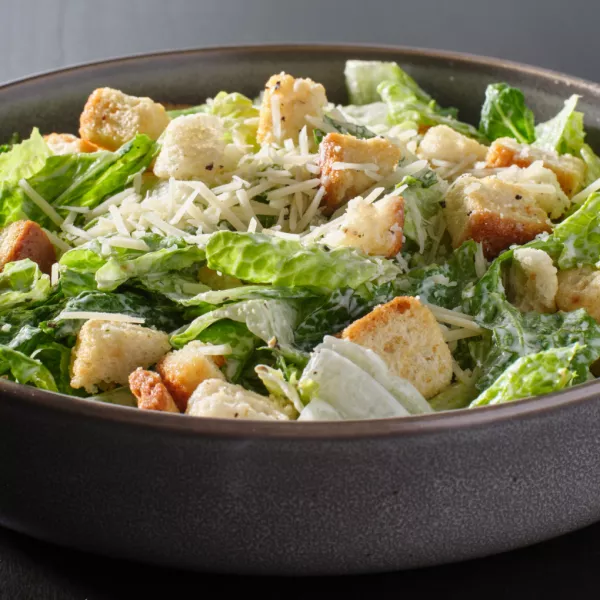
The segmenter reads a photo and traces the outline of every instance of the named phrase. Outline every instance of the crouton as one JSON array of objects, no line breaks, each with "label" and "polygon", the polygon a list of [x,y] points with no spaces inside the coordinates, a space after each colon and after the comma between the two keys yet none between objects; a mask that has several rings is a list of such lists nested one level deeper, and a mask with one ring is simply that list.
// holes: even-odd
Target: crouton
[{"label": "crouton", "polygon": [[126,385],[130,374],[138,367],[146,368],[158,362],[170,349],[169,336],[165,333],[134,324],[110,321],[88,320],[82,327],[77,337],[76,343],[72,351],[71,377],[71,386],[76,389],[83,388],[89,393],[96,393],[98,385],[117,384]]},{"label": "crouton", "polygon": [[402,249],[404,217],[404,202],[401,196],[390,195],[375,203],[368,203],[360,197],[353,199],[349,203],[341,225],[338,229],[326,235],[323,241],[331,247],[346,246],[357,248],[372,256],[394,257]]},{"label": "crouton", "polygon": [[37,223],[27,220],[22,220],[10,224],[0,232],[0,272],[7,263],[28,258],[39,265],[42,272],[50,274],[52,265],[56,262],[56,254],[55,249],[45,232]]},{"label": "crouton", "polygon": [[485,256],[489,259],[496,257],[500,252],[513,244],[523,244],[531,240],[541,233],[551,231],[551,224],[544,210],[539,207],[528,190],[518,185],[502,181],[496,177],[487,177],[480,179],[465,175],[456,180],[446,195],[445,215],[453,246],[456,248],[469,238],[482,243]]},{"label": "crouton", "polygon": [[588,266],[570,269],[558,272],[558,289],[556,297],[556,303],[559,310],[568,312],[583,308],[590,314],[590,316],[600,323],[600,272],[592,267]]},{"label": "crouton", "polygon": [[241,386],[229,383],[220,379],[208,379],[201,383],[190,397],[186,413],[193,416],[238,419],[286,421],[295,414],[293,406],[283,405],[274,398],[263,396],[247,390]]},{"label": "crouton", "polygon": [[559,155],[555,152],[519,143],[511,138],[499,138],[493,142],[488,151],[486,159],[487,167],[494,168],[507,167],[513,165],[520,167],[527,167],[537,160],[543,161],[543,166],[554,172],[562,189],[567,196],[571,197],[583,186],[586,170],[584,162],[580,159],[567,154]]},{"label": "crouton", "polygon": [[160,136],[169,123],[169,118],[163,106],[146,97],[137,97],[128,95],[118,90],[107,88],[98,88],[92,93],[86,103],[80,118],[80,128],[79,132],[82,139],[109,150],[115,150],[133,138],[139,133],[145,134],[155,141]]},{"label": "crouton", "polygon": [[157,373],[145,370],[139,367],[129,375],[129,387],[137,400],[138,408],[145,410],[151,410],[165,412],[179,413],[180,411],[166,387],[162,381],[160,375]]},{"label": "crouton", "polygon": [[441,330],[432,312],[417,299],[412,297],[397,297],[389,303],[376,307],[373,311],[350,325],[343,331],[342,338],[373,350],[383,359],[394,374],[409,381],[426,398],[431,398],[448,386],[452,379],[452,357]]},{"label": "crouton", "polygon": [[551,219],[559,219],[567,210],[572,203],[562,189],[554,172],[544,167],[542,161],[537,161],[525,168],[521,168],[514,165],[497,173],[498,179],[526,187],[540,208],[544,210]]},{"label": "crouton", "polygon": [[386,139],[379,137],[367,139],[358,139],[353,136],[336,133],[329,133],[322,141],[320,145],[320,162],[322,183],[326,191],[322,204],[324,214],[331,214],[338,206],[362,193],[375,184],[375,180],[367,175],[364,170],[357,170],[350,168],[337,168],[345,166],[335,163],[373,164],[377,166],[376,173],[383,177],[392,173],[401,158],[401,152],[399,148]]},{"label": "crouton", "polygon": [[509,289],[512,303],[522,312],[556,313],[556,296],[558,289],[558,283],[557,270],[553,263],[552,258],[545,252],[539,249],[529,248],[519,248],[514,251],[514,258],[510,272],[510,282]]},{"label": "crouton", "polygon": [[216,182],[223,173],[225,168],[224,164],[226,144],[224,137],[225,132],[219,117],[200,113],[181,116],[173,120],[166,129],[162,142],[162,146],[154,167],[154,172],[158,177],[166,179],[172,177],[181,180],[199,179],[210,185]]},{"label": "crouton", "polygon": [[159,361],[156,368],[168,390],[181,411],[185,412],[189,398],[201,382],[207,379],[226,379],[218,367],[224,364],[223,356],[208,356],[202,353],[201,348],[205,345],[201,342],[192,341],[179,350],[170,352]]},{"label": "crouton", "polygon": [[306,126],[308,134],[312,136],[313,126],[306,120],[306,116],[322,117],[324,109],[327,104],[325,89],[321,84],[316,83],[310,79],[296,79],[290,75],[283,72],[278,75],[274,75],[267,81],[260,110],[257,138],[260,143],[280,143],[289,138],[296,142],[303,127]]},{"label": "crouton", "polygon": [[98,146],[88,141],[79,138],[71,134],[66,134],[53,133],[43,136],[46,143],[54,155],[60,155],[78,153],[92,153],[98,151]]},{"label": "crouton", "polygon": [[474,140],[463,135],[445,125],[439,125],[428,129],[419,145],[417,152],[419,158],[430,161],[444,161],[455,165],[464,164],[463,168],[453,174],[458,176],[476,162],[485,160],[488,148]]}]

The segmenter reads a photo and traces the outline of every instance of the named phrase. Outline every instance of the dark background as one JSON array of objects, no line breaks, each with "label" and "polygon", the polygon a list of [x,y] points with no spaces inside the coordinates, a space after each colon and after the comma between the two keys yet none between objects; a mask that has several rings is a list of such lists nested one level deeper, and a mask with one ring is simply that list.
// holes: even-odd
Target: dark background
[{"label": "dark background", "polygon": [[[600,81],[600,2],[596,0],[495,0],[426,0],[416,1],[372,0],[73,0],[0,0],[0,82],[68,65],[134,53],[212,45],[306,41],[381,43],[454,50],[521,61]],[[325,596],[360,598],[396,598],[410,594],[420,598],[520,598],[600,598],[600,524],[541,545],[492,558],[414,572],[330,580],[316,579],[293,580],[240,578],[177,572],[119,562],[61,549],[0,529],[0,600],[88,600],[154,598],[192,598],[216,594],[220,596],[257,594],[266,598],[300,598]]]}]

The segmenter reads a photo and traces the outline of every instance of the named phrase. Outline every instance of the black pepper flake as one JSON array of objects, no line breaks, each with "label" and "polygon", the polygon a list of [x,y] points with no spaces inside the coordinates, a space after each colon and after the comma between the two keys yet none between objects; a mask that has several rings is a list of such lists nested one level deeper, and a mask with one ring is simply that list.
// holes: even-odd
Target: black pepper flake
[{"label": "black pepper flake", "polygon": [[467,216],[472,216],[470,215],[474,212],[472,211],[468,211],[467,214]]},{"label": "black pepper flake", "polygon": [[214,163],[210,163],[205,166],[205,168],[206,170],[211,171],[213,169],[214,165]]},{"label": "black pepper flake", "polygon": [[286,120],[285,116],[282,116],[281,119],[282,123],[283,122]]},{"label": "black pepper flake", "polygon": [[516,200],[520,200],[522,199],[522,195],[518,194],[515,197]]},{"label": "black pepper flake", "polygon": [[440,206],[443,208],[446,208],[446,201],[444,200],[440,202]]},{"label": "black pepper flake", "polygon": [[234,418],[238,418],[239,414],[237,411],[234,415]]},{"label": "black pepper flake", "polygon": [[281,81],[277,81],[274,87],[275,90],[279,90],[281,86]]}]

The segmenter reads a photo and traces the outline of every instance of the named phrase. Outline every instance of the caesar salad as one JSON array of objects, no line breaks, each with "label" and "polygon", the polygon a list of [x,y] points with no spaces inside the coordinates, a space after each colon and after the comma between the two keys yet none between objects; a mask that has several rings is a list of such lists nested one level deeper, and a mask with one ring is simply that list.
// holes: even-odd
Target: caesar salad
[{"label": "caesar salad", "polygon": [[322,84],[282,72],[271,77],[256,98],[225,90],[197,106],[170,106],[110,88],[94,89],[81,112],[79,135],[33,131],[23,142],[16,135],[0,147],[0,376],[18,383],[99,402],[194,416],[282,421],[330,421],[400,417],[499,404],[558,391],[594,378],[600,347],[600,159],[585,141],[584,118],[574,94],[553,118],[538,123],[521,90],[500,81],[486,87],[478,128],[460,120],[456,109],[442,106],[395,62],[349,60],[345,65],[348,105],[332,104]]}]

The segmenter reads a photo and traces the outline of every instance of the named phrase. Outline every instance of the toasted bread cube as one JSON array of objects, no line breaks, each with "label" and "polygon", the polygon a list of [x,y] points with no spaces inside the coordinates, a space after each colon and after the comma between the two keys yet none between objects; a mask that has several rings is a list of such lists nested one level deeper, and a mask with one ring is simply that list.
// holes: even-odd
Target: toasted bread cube
[{"label": "toasted bread cube", "polygon": [[52,133],[44,136],[44,140],[54,155],[61,155],[77,153],[92,153],[98,151],[98,146],[71,134],[61,133]]},{"label": "toasted bread cube", "polygon": [[198,341],[192,341],[181,349],[169,353],[160,360],[156,367],[165,385],[181,411],[185,412],[189,398],[201,382],[207,379],[226,379],[218,367],[225,362],[222,356],[207,356],[202,351],[204,344]]},{"label": "toasted bread cube", "polygon": [[530,192],[521,186],[503,181],[495,177],[487,177],[480,179],[465,175],[456,180],[446,195],[445,215],[453,246],[457,248],[466,240],[471,239],[482,243],[485,255],[489,259],[496,257],[501,251],[514,244],[523,244],[531,240],[541,233],[551,231],[551,225],[544,210],[539,207]]},{"label": "toasted bread cube", "polygon": [[312,136],[313,126],[306,120],[306,116],[321,117],[327,104],[325,89],[322,85],[309,79],[296,79],[288,74],[282,72],[274,75],[267,81],[260,110],[257,138],[260,143],[281,143],[286,139],[291,139],[296,143],[302,129],[306,125],[308,134]]},{"label": "toasted bread cube", "polygon": [[556,313],[556,296],[558,289],[558,283],[557,270],[553,263],[552,258],[545,252],[539,249],[529,248],[519,248],[514,251],[514,258],[510,272],[511,301],[521,312]]},{"label": "toasted bread cube", "polygon": [[486,159],[487,167],[492,168],[508,167],[514,165],[524,168],[529,166],[536,161],[542,161],[544,167],[554,172],[563,191],[570,198],[583,186],[586,172],[585,163],[580,159],[567,154],[563,155],[550,151],[519,143],[511,138],[499,138],[493,142],[488,151]]},{"label": "toasted bread cube", "polygon": [[570,200],[561,188],[555,173],[549,169],[544,167],[542,161],[537,161],[525,168],[521,168],[514,165],[497,173],[498,178],[511,183],[526,186],[536,202],[548,215],[552,219],[559,219],[567,210],[571,204]]},{"label": "toasted bread cube", "polygon": [[377,307],[370,313],[350,325],[343,331],[342,338],[358,344],[374,351],[383,359],[394,374],[409,381],[426,398],[431,398],[448,386],[452,379],[452,357],[441,330],[432,312],[417,299],[412,297],[397,297],[390,302]]},{"label": "toasted bread cube", "polygon": [[390,258],[396,256],[402,247],[404,218],[404,202],[402,196],[390,195],[375,203],[369,203],[360,197],[354,199],[349,202],[343,221],[339,228],[325,236],[323,241],[330,246],[335,247],[343,246],[356,248],[372,256],[381,256]]},{"label": "toasted bread cube", "polygon": [[162,146],[154,167],[155,176],[166,179],[173,177],[180,180],[199,179],[210,185],[216,182],[223,173],[224,169],[226,144],[224,136],[225,132],[219,117],[200,113],[181,116],[170,122],[166,129],[162,142]]},{"label": "toasted bread cube", "polygon": [[263,396],[247,390],[241,386],[229,383],[220,379],[208,379],[201,383],[190,397],[186,413],[191,416],[236,419],[288,421],[295,413],[292,406],[283,406],[274,398]]},{"label": "toasted bread cube", "polygon": [[590,314],[590,316],[600,323],[600,272],[592,267],[588,266],[565,270],[558,273],[558,289],[556,297],[556,303],[559,310],[568,312],[583,308]]},{"label": "toasted bread cube", "polygon": [[478,142],[459,133],[453,129],[445,125],[439,125],[428,129],[419,145],[417,152],[419,158],[431,161],[436,160],[456,164],[464,163],[463,171],[471,166],[476,162],[485,160],[488,148]]},{"label": "toasted bread cube", "polygon": [[80,135],[83,140],[90,142],[104,149],[115,150],[135,137],[138,133],[145,134],[155,141],[169,124],[169,118],[163,106],[146,97],[138,97],[125,94],[119,90],[108,88],[98,88],[92,93],[86,103],[80,118]]},{"label": "toasted bread cube", "polygon": [[180,413],[180,411],[166,387],[162,381],[160,375],[157,373],[146,370],[138,368],[129,375],[129,387],[137,400],[138,408],[145,410],[150,410],[164,412]]},{"label": "toasted bread cube", "polygon": [[10,224],[0,232],[0,272],[7,263],[22,260],[27,258],[38,264],[43,273],[50,274],[52,265],[56,260],[56,251],[45,232],[37,223],[27,220],[22,220]]},{"label": "toasted bread cube", "polygon": [[96,393],[98,385],[117,384],[126,385],[130,374],[139,367],[147,368],[160,360],[170,349],[169,336],[165,333],[135,324],[100,320],[88,320],[82,327],[77,337],[76,343],[72,351],[71,386],[76,389],[83,388],[89,393]]},{"label": "toasted bread cube", "polygon": [[323,212],[328,215],[345,202],[361,194],[377,182],[363,171],[350,168],[335,163],[350,163],[363,165],[371,163],[377,165],[377,174],[384,177],[392,173],[401,158],[401,150],[396,146],[386,139],[379,137],[367,139],[359,139],[353,136],[336,133],[328,133],[320,144],[320,163],[322,184],[326,191],[323,201]]}]

